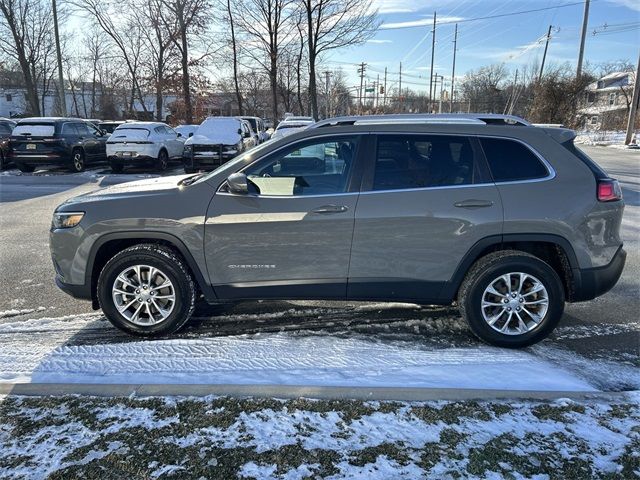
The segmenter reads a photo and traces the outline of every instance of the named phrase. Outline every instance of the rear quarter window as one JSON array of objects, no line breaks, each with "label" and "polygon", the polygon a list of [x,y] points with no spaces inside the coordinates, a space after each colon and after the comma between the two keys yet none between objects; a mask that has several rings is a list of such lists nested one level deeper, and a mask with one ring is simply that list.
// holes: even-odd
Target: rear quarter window
[{"label": "rear quarter window", "polygon": [[514,140],[494,138],[480,138],[481,145],[490,168],[491,173],[495,182],[501,182],[520,181],[544,178],[550,174],[542,162],[532,150],[523,144]]}]

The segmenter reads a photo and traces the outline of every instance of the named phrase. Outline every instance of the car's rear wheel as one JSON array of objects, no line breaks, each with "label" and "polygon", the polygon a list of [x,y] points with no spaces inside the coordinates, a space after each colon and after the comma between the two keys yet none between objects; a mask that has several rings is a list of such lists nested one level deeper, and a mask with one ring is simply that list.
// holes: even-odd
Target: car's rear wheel
[{"label": "car's rear wheel", "polygon": [[565,301],[562,281],[552,267],[542,260],[525,252],[513,251],[502,251],[489,254],[476,262],[469,271],[459,291],[458,302],[462,314],[466,319],[473,333],[481,339],[495,346],[518,348],[536,343],[547,337],[554,329],[562,316]]},{"label": "car's rear wheel", "polygon": [[193,313],[196,297],[196,288],[188,268],[185,263],[177,254],[167,247],[151,244],[141,244],[123,250],[108,261],[100,274],[97,289],[98,301],[105,315],[114,326],[130,334],[141,336],[159,336],[174,333],[184,326]]},{"label": "car's rear wheel", "polygon": [[167,169],[169,160],[167,151],[163,149],[161,149],[158,155],[158,157],[156,161],[156,169],[159,171],[164,171]]},{"label": "car's rear wheel", "polygon": [[5,159],[4,154],[1,150],[0,153],[0,171],[4,169],[5,167]]},{"label": "car's rear wheel", "polygon": [[21,163],[16,163],[16,167],[22,172],[27,173],[31,173],[35,171],[35,166],[25,164]]},{"label": "car's rear wheel", "polygon": [[72,151],[72,161],[70,167],[71,171],[79,173],[85,170],[85,155],[82,149],[77,148]]}]

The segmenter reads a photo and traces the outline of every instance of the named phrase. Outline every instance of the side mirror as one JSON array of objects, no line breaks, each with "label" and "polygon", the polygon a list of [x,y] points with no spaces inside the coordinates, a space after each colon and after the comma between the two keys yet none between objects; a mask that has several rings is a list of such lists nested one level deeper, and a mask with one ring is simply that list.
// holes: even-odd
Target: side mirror
[{"label": "side mirror", "polygon": [[191,132],[188,134],[188,137],[192,137],[194,134],[195,133]]},{"label": "side mirror", "polygon": [[228,188],[231,193],[240,194],[248,194],[248,183],[247,176],[243,173],[232,173],[227,179]]},{"label": "side mirror", "polygon": [[177,133],[177,137],[180,138],[183,136],[181,133]]},{"label": "side mirror", "polygon": [[240,127],[237,131],[238,134],[242,136],[243,132],[241,128]]}]

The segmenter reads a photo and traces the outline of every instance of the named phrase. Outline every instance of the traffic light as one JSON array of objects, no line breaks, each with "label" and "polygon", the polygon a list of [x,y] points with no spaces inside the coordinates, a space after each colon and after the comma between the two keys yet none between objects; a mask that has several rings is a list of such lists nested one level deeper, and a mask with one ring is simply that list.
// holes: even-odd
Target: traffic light
[{"label": "traffic light", "polygon": [[382,96],[385,92],[384,86],[380,86],[379,91],[379,92]]}]

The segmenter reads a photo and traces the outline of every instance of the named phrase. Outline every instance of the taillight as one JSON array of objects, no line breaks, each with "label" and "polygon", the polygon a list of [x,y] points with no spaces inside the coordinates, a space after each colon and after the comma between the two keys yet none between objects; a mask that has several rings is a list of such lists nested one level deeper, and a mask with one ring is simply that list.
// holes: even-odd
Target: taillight
[{"label": "taillight", "polygon": [[622,199],[622,194],[620,186],[617,180],[609,179],[603,179],[597,181],[597,197],[598,201],[604,202],[617,201]]}]

